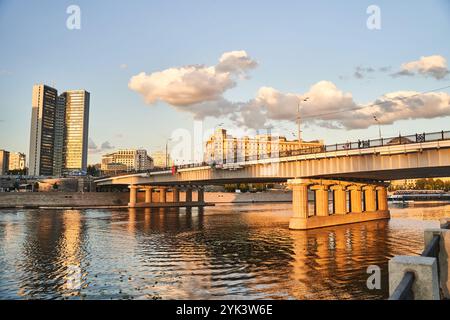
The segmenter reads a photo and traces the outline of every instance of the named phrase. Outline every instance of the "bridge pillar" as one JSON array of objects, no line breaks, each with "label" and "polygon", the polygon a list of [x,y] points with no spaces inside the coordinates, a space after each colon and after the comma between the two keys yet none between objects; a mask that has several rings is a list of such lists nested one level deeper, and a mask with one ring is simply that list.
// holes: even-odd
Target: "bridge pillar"
[{"label": "bridge pillar", "polygon": [[350,190],[351,212],[352,213],[361,213],[362,211],[362,195],[361,186],[353,185],[347,188]]},{"label": "bridge pillar", "polygon": [[376,189],[378,201],[378,210],[380,211],[384,211],[388,210],[387,190],[388,189],[384,186],[378,186]]},{"label": "bridge pillar", "polygon": [[204,201],[204,188],[202,187],[198,187],[197,191],[198,197],[197,201],[201,203],[205,202]]},{"label": "bridge pillar", "polygon": [[333,199],[334,203],[334,213],[337,214],[346,214],[347,212],[346,190],[344,185],[336,185],[331,187],[331,191],[332,189],[334,191],[334,195]]},{"label": "bridge pillar", "polygon": [[129,195],[130,195],[128,206],[128,207],[132,208],[136,207],[137,199],[137,195],[138,187],[134,185],[130,185],[129,187],[130,191]]},{"label": "bridge pillar", "polygon": [[302,183],[297,184],[292,184],[293,202],[293,215],[290,220],[289,227],[291,229],[299,229],[299,226],[302,225],[309,216],[308,207],[308,184]]},{"label": "bridge pillar", "polygon": [[363,187],[364,192],[365,196],[365,211],[368,212],[372,212],[376,211],[376,199],[375,186],[373,185],[368,185]]},{"label": "bridge pillar", "polygon": [[315,190],[315,200],[316,212],[316,216],[321,217],[325,217],[329,215],[329,203],[328,186],[326,185],[315,185],[310,189]]},{"label": "bridge pillar", "polygon": [[188,202],[192,202],[192,187],[188,186],[190,187],[187,187],[186,192],[186,197],[185,201]]},{"label": "bridge pillar", "polygon": [[152,194],[153,188],[151,187],[145,187],[145,203],[152,203]]},{"label": "bridge pillar", "polygon": [[166,203],[166,189],[165,187],[161,187],[159,188],[160,192],[160,197],[159,202],[164,203]]},{"label": "bridge pillar", "polygon": [[174,187],[172,188],[173,196],[173,202],[180,202],[179,197],[180,199],[180,192],[178,187]]}]

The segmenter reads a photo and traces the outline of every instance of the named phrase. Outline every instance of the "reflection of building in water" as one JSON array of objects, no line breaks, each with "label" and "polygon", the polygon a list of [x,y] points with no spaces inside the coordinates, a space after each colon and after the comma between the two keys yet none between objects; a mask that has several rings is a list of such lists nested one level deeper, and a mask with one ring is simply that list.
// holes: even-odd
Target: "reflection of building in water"
[{"label": "reflection of building in water", "polygon": [[[306,299],[310,298],[319,299],[354,299],[373,294],[374,297],[379,297],[380,291],[375,292],[368,289],[361,291],[361,288],[366,288],[365,283],[370,275],[366,273],[369,265],[379,265],[387,275],[387,262],[391,251],[389,247],[387,221],[374,221],[365,223],[304,231],[296,231],[291,233],[294,241],[295,260],[292,264],[292,270],[291,279],[296,285],[291,286],[291,295],[298,299]],[[387,276],[382,277],[382,289],[387,297]],[[318,281],[318,279],[330,279],[327,281]],[[349,290],[349,287],[354,287],[354,290]],[[385,260],[379,257],[386,257]]]},{"label": "reflection of building in water", "polygon": [[215,132],[206,142],[204,157],[204,161],[210,163],[227,163],[247,161],[253,158],[258,157],[262,158],[267,157],[278,157],[280,152],[310,148],[321,148],[324,142],[318,141],[307,142],[303,141],[299,142],[298,140],[288,141],[285,137],[279,136],[273,136],[270,134],[259,134],[254,137],[250,137],[246,136],[241,138],[234,137],[228,134],[225,129],[218,128]]}]

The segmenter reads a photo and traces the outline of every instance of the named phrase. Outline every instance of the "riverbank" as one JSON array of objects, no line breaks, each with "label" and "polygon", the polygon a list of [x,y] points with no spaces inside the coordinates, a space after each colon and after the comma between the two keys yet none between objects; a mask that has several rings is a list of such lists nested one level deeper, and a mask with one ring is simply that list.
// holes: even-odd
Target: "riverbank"
[{"label": "riverbank", "polygon": [[[9,192],[7,193],[0,193],[0,208],[35,208],[48,209],[99,208],[110,209],[115,208],[126,208],[129,200],[129,193],[125,192],[94,192],[90,193],[74,192]],[[292,193],[287,191],[267,191],[269,192],[245,193],[207,192],[205,192],[204,197],[205,202],[222,205],[244,203],[274,203],[291,202],[292,198]],[[138,193],[138,202],[144,201],[144,193]],[[159,195],[156,193],[153,194],[153,201],[157,202]],[[167,197],[168,202],[172,202],[172,195],[168,192]],[[180,193],[180,200],[184,202],[185,194]],[[193,201],[197,200],[197,194],[193,193]]]}]

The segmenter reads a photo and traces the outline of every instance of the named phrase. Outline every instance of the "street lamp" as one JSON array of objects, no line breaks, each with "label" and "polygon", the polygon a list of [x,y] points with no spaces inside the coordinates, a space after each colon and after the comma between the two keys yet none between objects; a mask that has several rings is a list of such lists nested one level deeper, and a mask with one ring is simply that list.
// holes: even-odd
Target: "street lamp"
[{"label": "street lamp", "polygon": [[167,169],[169,160],[168,149],[168,145],[169,141],[173,140],[170,138],[168,138],[165,145],[165,166]]},{"label": "street lamp", "polygon": [[379,121],[376,115],[373,115],[374,120],[377,122],[379,131],[379,137],[380,141],[382,139],[381,130],[381,126]]},{"label": "street lamp", "polygon": [[302,142],[301,135],[301,123],[300,108],[301,102],[305,102],[309,100],[309,97],[304,97],[298,104],[297,116],[298,132],[298,138],[299,150],[301,147],[301,140]]}]

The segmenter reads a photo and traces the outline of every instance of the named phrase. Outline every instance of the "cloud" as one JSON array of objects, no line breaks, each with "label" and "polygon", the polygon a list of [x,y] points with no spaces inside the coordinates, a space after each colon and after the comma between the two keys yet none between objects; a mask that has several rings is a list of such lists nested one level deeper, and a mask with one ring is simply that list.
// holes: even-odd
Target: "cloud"
[{"label": "cloud", "polygon": [[391,75],[394,77],[422,75],[428,77],[432,77],[438,80],[444,79],[450,72],[448,69],[446,60],[443,56],[437,55],[430,56],[423,56],[418,60],[405,63],[401,65],[401,70]]},{"label": "cloud", "polygon": [[128,65],[126,64],[122,64],[118,67],[121,69],[127,69],[128,67]]},{"label": "cloud", "polygon": [[115,147],[111,145],[112,144],[108,141],[103,142],[100,147],[100,149],[97,145],[91,138],[89,138],[88,143],[88,149],[89,153],[100,153],[105,152],[109,150],[114,149]]},{"label": "cloud", "polygon": [[400,120],[421,119],[429,119],[446,116],[450,116],[450,95],[443,92],[435,92],[422,94],[412,91],[399,91],[386,94],[374,101],[371,105],[352,112],[350,112],[350,116],[344,117],[338,120],[343,126],[349,129],[364,129],[374,124],[372,116],[376,116],[380,124],[388,125]]},{"label": "cloud", "polygon": [[213,101],[220,100],[223,93],[236,85],[236,77],[245,75],[251,69],[256,68],[256,62],[249,58],[245,51],[231,51],[223,54],[216,66],[192,65],[175,68],[171,68],[161,71],[148,74],[142,72],[136,75],[131,78],[128,85],[130,89],[137,92],[142,95],[146,103],[153,104],[158,101],[162,101],[174,106],[188,106],[203,103],[207,101]]},{"label": "cloud", "polygon": [[[299,105],[303,125],[313,125],[330,129],[344,128],[349,129],[363,129],[376,124],[372,117],[376,116],[380,123],[387,125],[400,120],[415,119],[428,119],[450,115],[450,99],[448,94],[440,92],[422,94],[408,91],[401,91],[384,94],[370,104],[360,104],[355,101],[352,94],[339,88],[331,81],[320,81],[314,84],[305,92],[283,92],[268,86],[262,86],[251,100],[234,102],[225,98],[223,93],[237,85],[237,78],[245,78],[250,70],[256,67],[257,63],[247,55],[246,51],[233,51],[222,54],[216,66],[193,65],[171,68],[149,74],[141,73],[130,79],[129,88],[141,94],[149,105],[161,101],[166,102],[177,110],[191,113],[196,120],[208,117],[228,119],[240,128],[257,129],[276,127],[278,121],[296,122]],[[414,64],[406,64],[404,71],[413,71],[436,75],[444,72],[438,70],[436,61],[428,63]],[[374,72],[388,72],[391,67],[364,67],[360,66],[355,69],[363,77]]]}]

